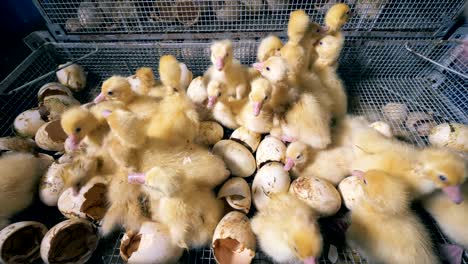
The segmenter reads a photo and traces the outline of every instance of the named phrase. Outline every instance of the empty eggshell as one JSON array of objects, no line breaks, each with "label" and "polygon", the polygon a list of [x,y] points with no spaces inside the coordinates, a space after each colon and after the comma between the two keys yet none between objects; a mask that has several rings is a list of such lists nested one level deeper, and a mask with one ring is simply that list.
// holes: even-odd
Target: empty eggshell
[{"label": "empty eggshell", "polygon": [[408,114],[408,108],[406,104],[398,103],[387,103],[386,105],[382,107],[382,112],[383,114],[388,120],[400,123],[405,121]]},{"label": "empty eggshell", "polygon": [[391,127],[388,123],[381,121],[376,121],[378,122],[373,122],[372,124],[368,125],[373,128],[379,132],[383,135],[390,138],[393,137],[393,133]]},{"label": "empty eggshell", "polygon": [[272,136],[268,136],[263,139],[260,143],[257,149],[256,156],[257,165],[259,168],[264,164],[268,162],[273,161],[281,162],[285,159],[286,147],[284,143],[280,140]]},{"label": "empty eggshell", "polygon": [[256,245],[255,235],[253,233],[250,226],[250,222],[246,215],[240,212],[232,211],[223,217],[218,224],[214,232],[212,246],[214,257],[217,263],[222,264],[247,264],[251,262],[255,255]]},{"label": "empty eggshell", "polygon": [[40,104],[43,106],[47,109],[48,115],[48,120],[55,120],[60,118],[62,113],[69,108],[80,104],[75,98],[65,95],[50,95],[43,99],[43,102]]},{"label": "empty eggshell", "polygon": [[36,144],[41,148],[45,150],[54,151],[60,151],[60,152],[64,151],[64,143],[67,137],[66,133],[63,130],[61,126],[60,120],[55,120],[47,123],[41,126],[38,130],[35,137]]},{"label": "empty eggshell", "polygon": [[59,264],[70,263],[79,264],[86,263],[92,255],[98,244],[99,238],[97,228],[91,222],[81,219],[69,219],[56,225],[49,230],[44,237],[41,244],[40,253],[43,262],[47,264]]},{"label": "empty eggshell", "polygon": [[176,263],[183,253],[183,249],[175,245],[172,241],[168,228],[161,223],[147,221],[142,224],[138,233],[130,232],[125,233],[121,240],[120,251],[121,256],[128,264],[166,263]]},{"label": "empty eggshell", "polygon": [[430,131],[436,124],[435,120],[431,116],[426,113],[422,112],[413,112],[408,115],[406,122],[406,126],[411,132],[416,133],[420,136],[428,136],[430,132]]},{"label": "empty eggshell", "polygon": [[359,178],[355,176],[350,176],[345,178],[339,183],[338,188],[339,191],[343,200],[344,205],[350,210],[352,210],[353,209],[355,204],[359,202],[360,197],[363,195],[363,191],[359,182]]},{"label": "empty eggshell", "polygon": [[31,263],[40,258],[40,246],[43,238],[47,232],[47,228],[42,223],[31,221],[20,222],[14,223],[4,228],[0,232],[0,263]]},{"label": "empty eggshell", "polygon": [[203,77],[200,76],[192,80],[190,84],[187,89],[187,95],[194,103],[203,104],[208,97],[206,88],[203,81]]},{"label": "empty eggshell", "polygon": [[83,186],[82,186],[77,195],[74,195],[73,187],[68,188],[63,191],[58,200],[58,208],[63,215],[70,218],[79,218],[88,219],[96,221],[100,221],[105,215],[107,208],[106,194],[107,192],[107,184],[104,178],[100,177],[94,177]]},{"label": "empty eggshell", "polygon": [[251,205],[251,195],[250,188],[247,182],[242,178],[238,177],[234,177],[225,182],[221,188],[218,193],[218,198],[226,198],[227,203],[234,209],[242,211],[246,214],[249,212]]},{"label": "empty eggshell", "polygon": [[[83,67],[77,64],[72,64],[56,72],[56,75],[59,82],[64,85],[68,87],[73,91],[77,92],[82,90],[86,85],[86,75],[84,71]],[[66,64],[62,64],[58,66],[60,68]]]},{"label": "empty eggshell", "polygon": [[64,188],[64,180],[63,176],[65,172],[66,164],[53,163],[49,168],[46,173],[41,179],[39,186],[39,197],[41,201],[45,204],[49,206],[56,206],[59,198]]},{"label": "empty eggshell", "polygon": [[36,108],[34,109],[26,110],[17,116],[14,121],[13,127],[16,134],[23,137],[34,137],[40,127],[46,123],[46,117],[40,109]]},{"label": "empty eggshell", "polygon": [[341,205],[341,199],[340,195],[334,186],[328,182],[324,180],[314,177],[300,177],[295,180],[292,183],[289,190],[290,192],[303,201],[316,211],[319,215],[324,216],[329,216],[333,215],[340,209]]},{"label": "empty eggshell", "polygon": [[241,144],[237,142],[230,140],[222,140],[215,144],[212,150],[213,154],[220,156],[226,164],[232,175],[242,177],[248,177],[252,175],[255,171],[256,167],[255,163],[255,159],[251,152],[245,147]]},{"label": "empty eggshell", "polygon": [[455,123],[445,123],[437,126],[433,128],[430,132],[429,137],[429,141],[432,145],[440,147],[446,147],[455,150],[455,151],[468,152],[468,126],[463,124]]},{"label": "empty eggshell", "polygon": [[270,194],[275,193],[284,193],[288,192],[290,185],[290,178],[288,172],[285,171],[282,164],[278,162],[270,162],[260,168],[257,172],[253,181],[252,186],[252,194],[254,205],[256,206],[257,210],[261,210],[268,202],[270,198]]},{"label": "empty eggshell", "polygon": [[32,152],[36,146],[35,141],[31,139],[27,138],[15,137],[1,137],[0,140],[0,150],[5,150],[27,152]]},{"label": "empty eggshell", "polygon": [[238,140],[242,142],[248,146],[252,152],[256,151],[260,143],[261,138],[261,134],[253,132],[244,127],[240,127],[235,130],[232,133],[230,138]]},{"label": "empty eggshell", "polygon": [[38,94],[38,102],[42,102],[46,97],[54,95],[62,95],[72,97],[73,95],[71,90],[67,87],[61,84],[56,82],[51,82],[53,83],[48,83],[44,85],[39,89]]},{"label": "empty eggshell", "polygon": [[200,122],[198,137],[196,138],[196,142],[203,145],[210,146],[215,144],[223,138],[224,131],[222,127],[219,123],[212,121],[202,121],[204,122]]}]

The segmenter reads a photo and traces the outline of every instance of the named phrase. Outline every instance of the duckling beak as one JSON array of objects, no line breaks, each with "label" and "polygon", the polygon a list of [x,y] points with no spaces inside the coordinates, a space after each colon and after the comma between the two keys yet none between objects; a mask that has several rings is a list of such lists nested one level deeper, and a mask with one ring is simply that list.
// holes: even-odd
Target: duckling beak
[{"label": "duckling beak", "polygon": [[351,173],[352,176],[356,176],[357,177],[361,180],[364,180],[364,172],[359,170],[353,170]]},{"label": "duckling beak", "polygon": [[210,96],[208,99],[207,108],[212,109],[214,106],[216,102],[217,98],[216,96]]},{"label": "duckling beak", "polygon": [[101,101],[106,101],[106,98],[102,92],[93,100],[93,103],[97,104],[98,103],[103,102]]},{"label": "duckling beak", "polygon": [[130,173],[132,174],[128,174],[128,183],[133,184],[144,184],[145,182],[146,174],[144,173]]},{"label": "duckling beak", "polygon": [[289,171],[294,167],[295,163],[293,159],[289,157],[286,160],[286,162],[283,168],[284,168],[285,171]]},{"label": "duckling beak", "polygon": [[448,196],[450,200],[456,204],[461,204],[463,201],[463,196],[462,194],[460,185],[455,185],[457,186],[450,186],[443,188],[442,189],[444,193]]},{"label": "duckling beak", "polygon": [[224,67],[224,59],[222,58],[218,58],[215,63],[215,66],[218,71],[222,71]]},{"label": "duckling beak", "polygon": [[72,134],[65,140],[65,144],[67,147],[67,149],[70,149],[72,151],[76,151],[79,147],[80,140],[74,135]]},{"label": "duckling beak", "polygon": [[316,261],[315,257],[309,257],[305,259],[304,258],[303,263],[306,264],[315,264],[316,262]]},{"label": "duckling beak", "polygon": [[112,111],[108,110],[103,110],[101,113],[104,118],[105,118],[109,117],[112,113]]},{"label": "duckling beak", "polygon": [[260,114],[262,106],[262,102],[255,102],[253,106],[253,114],[254,116],[258,116]]},{"label": "duckling beak", "polygon": [[258,71],[261,72],[263,69],[264,64],[260,62],[258,63],[256,63],[252,64],[252,67]]}]

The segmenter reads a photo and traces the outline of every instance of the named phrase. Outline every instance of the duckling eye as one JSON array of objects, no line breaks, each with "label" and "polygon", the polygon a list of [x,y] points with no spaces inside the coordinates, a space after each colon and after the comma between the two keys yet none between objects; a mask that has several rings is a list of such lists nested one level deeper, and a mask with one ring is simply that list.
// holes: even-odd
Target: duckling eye
[{"label": "duckling eye", "polygon": [[319,45],[322,45],[324,43],[321,41],[320,40]]},{"label": "duckling eye", "polygon": [[298,159],[302,158],[302,155],[300,154],[298,155],[297,155],[296,159]]},{"label": "duckling eye", "polygon": [[349,15],[350,11],[349,10],[345,13],[348,15]]},{"label": "duckling eye", "polygon": [[221,92],[218,92],[217,95],[219,98],[221,96]]},{"label": "duckling eye", "polygon": [[270,96],[265,96],[264,100],[267,100],[269,97]]},{"label": "duckling eye", "polygon": [[275,50],[279,52],[281,49],[279,48]]},{"label": "duckling eye", "polygon": [[265,70],[270,71],[270,68],[268,67],[265,68],[267,69]]},{"label": "duckling eye", "polygon": [[367,185],[367,180],[365,179],[363,179],[364,184]]},{"label": "duckling eye", "polygon": [[111,91],[110,90],[107,94],[111,96],[113,95],[113,92]]},{"label": "duckling eye", "polygon": [[443,175],[440,175],[438,176],[440,180],[444,182],[447,181],[447,177]]},{"label": "duckling eye", "polygon": [[228,57],[229,55],[229,53],[227,53],[226,52],[225,57]]},{"label": "duckling eye", "polygon": [[320,29],[317,29],[316,32],[319,33],[320,31]]},{"label": "duckling eye", "polygon": [[76,134],[77,133],[80,133],[81,132],[81,128],[79,127],[75,129]]}]

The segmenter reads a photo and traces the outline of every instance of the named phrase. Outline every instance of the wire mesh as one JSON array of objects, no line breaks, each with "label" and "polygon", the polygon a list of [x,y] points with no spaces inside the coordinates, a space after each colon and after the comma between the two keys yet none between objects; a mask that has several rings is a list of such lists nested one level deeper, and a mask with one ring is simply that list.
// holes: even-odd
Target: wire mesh
[{"label": "wire mesh", "polygon": [[[304,9],[314,21],[322,23],[324,14],[331,5],[343,1],[333,0],[315,0],[311,1],[303,0],[122,0],[118,1],[104,0],[87,1],[77,0],[34,0],[50,24],[59,25],[66,34],[143,34],[156,33],[160,34],[173,33],[246,32],[252,31],[259,32],[285,31],[290,12],[297,9]],[[436,31],[447,23],[452,21],[464,4],[463,0],[444,1],[440,0],[345,0],[351,6],[354,15],[346,26],[344,30],[373,31]]]},{"label": "wire mesh", "polygon": [[[345,82],[349,97],[351,113],[364,115],[373,120],[382,119],[381,108],[389,102],[397,102],[406,104],[411,112],[423,112],[432,115],[437,123],[452,121],[468,124],[467,107],[467,81],[460,76],[414,54],[406,49],[405,45],[422,55],[444,66],[462,73],[467,73],[467,63],[463,56],[463,42],[415,41],[370,41],[354,38],[347,40],[342,53],[339,72]],[[20,112],[37,105],[36,93],[42,85],[55,80],[54,74],[12,94],[6,94],[19,86],[53,70],[60,64],[80,58],[98,49],[96,53],[89,56],[78,62],[88,73],[88,88],[75,96],[83,103],[88,101],[96,95],[103,80],[114,74],[127,76],[133,74],[138,67],[149,66],[156,70],[159,57],[164,54],[172,54],[185,63],[198,76],[209,66],[209,42],[178,42],[174,43],[71,43],[49,44],[37,50],[0,84],[0,135],[4,136],[12,134],[10,127],[14,119]],[[122,233],[117,233],[102,241],[91,263],[123,263],[119,255],[119,247]],[[234,56],[244,64],[252,64],[255,60],[257,42],[247,40],[234,42]],[[180,263],[215,263],[212,251],[208,248],[185,252]],[[427,140],[408,129],[404,123],[391,123],[394,130],[405,136],[407,140],[421,146],[427,144]],[[364,259],[350,249],[345,248],[338,251],[339,263],[365,263]],[[439,242],[448,242],[436,227],[430,222],[432,232]],[[259,252],[252,263],[272,263],[263,253]],[[325,252],[319,263],[330,263]],[[468,263],[468,256],[465,252],[463,263]]]}]

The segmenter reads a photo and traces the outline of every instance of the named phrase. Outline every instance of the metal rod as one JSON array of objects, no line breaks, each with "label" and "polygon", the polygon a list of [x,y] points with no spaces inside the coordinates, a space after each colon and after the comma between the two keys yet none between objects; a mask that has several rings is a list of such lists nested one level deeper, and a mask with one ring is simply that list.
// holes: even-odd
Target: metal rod
[{"label": "metal rod", "polygon": [[408,43],[405,43],[405,48],[412,53],[423,59],[432,63],[444,69],[460,76],[464,78],[468,79],[468,75],[464,74],[449,68],[419,53],[415,51],[409,47]]}]

